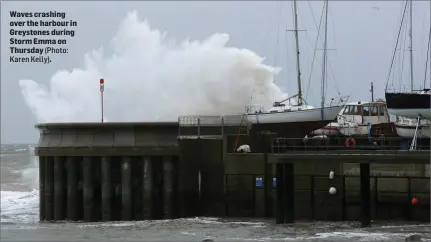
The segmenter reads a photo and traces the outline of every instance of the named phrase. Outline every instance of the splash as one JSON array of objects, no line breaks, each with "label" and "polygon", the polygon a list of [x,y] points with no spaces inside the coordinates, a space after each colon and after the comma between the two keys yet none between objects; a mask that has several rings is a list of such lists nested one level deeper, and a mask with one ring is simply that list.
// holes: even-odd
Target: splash
[{"label": "splash", "polygon": [[29,164],[21,173],[22,182],[28,186],[28,188],[33,189],[31,190],[39,189],[39,164],[38,157],[34,155],[35,153],[34,149],[35,148],[30,145],[29,145],[27,150],[29,155]]},{"label": "splash", "polygon": [[275,76],[281,69],[263,64],[263,58],[249,50],[226,46],[230,36],[226,34],[215,34],[202,41],[192,41],[186,40],[180,43],[167,39],[166,34],[152,28],[147,21],[140,21],[136,12],[130,12],[124,19],[110,46],[111,55],[105,58],[103,47],[85,55],[83,69],[63,70],[57,71],[51,78],[49,88],[32,80],[20,80],[19,84],[26,102],[40,122],[91,122],[100,120],[100,103],[99,78],[105,78],[105,117],[111,121],[175,121],[179,115],[218,115],[244,112],[245,105],[262,105],[268,108],[274,100],[285,98],[287,94],[282,92],[273,82]]},{"label": "splash", "polygon": [[1,206],[0,210],[1,214],[0,219],[0,223],[35,223],[38,221],[39,207],[39,167],[38,158],[34,154],[34,147],[29,145],[27,149],[29,156],[29,163],[27,167],[21,171],[21,181],[31,191],[0,191]]}]

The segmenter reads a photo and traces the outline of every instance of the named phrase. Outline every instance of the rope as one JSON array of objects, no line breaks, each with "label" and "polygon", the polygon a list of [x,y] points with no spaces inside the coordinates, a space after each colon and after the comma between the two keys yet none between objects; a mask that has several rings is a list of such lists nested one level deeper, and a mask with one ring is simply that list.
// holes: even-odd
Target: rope
[{"label": "rope", "polygon": [[425,87],[427,75],[428,64],[430,52],[431,38],[431,29],[430,27],[428,42],[427,50],[426,54],[427,54],[425,66],[425,72],[423,84],[423,88],[425,89]]},{"label": "rope", "polygon": [[312,10],[310,3],[309,2],[309,6],[310,8],[312,13],[313,21],[315,25],[318,30],[317,37],[316,35],[316,40],[314,48],[314,52],[312,60],[310,72],[308,81],[306,93],[305,98],[306,100],[308,97],[309,89],[310,87],[314,64],[317,51],[317,47],[320,35],[320,31],[324,13],[324,6],[322,9],[322,13],[320,18],[319,25],[317,25],[317,23],[315,20],[314,13]]},{"label": "rope", "polygon": [[406,0],[405,6],[404,8],[402,17],[399,29],[395,46],[391,60],[391,62],[389,72],[386,83],[385,88],[385,93],[387,90],[389,81],[392,70],[393,65],[396,53],[397,47],[398,45],[401,32],[407,7],[408,0],[407,2]]}]

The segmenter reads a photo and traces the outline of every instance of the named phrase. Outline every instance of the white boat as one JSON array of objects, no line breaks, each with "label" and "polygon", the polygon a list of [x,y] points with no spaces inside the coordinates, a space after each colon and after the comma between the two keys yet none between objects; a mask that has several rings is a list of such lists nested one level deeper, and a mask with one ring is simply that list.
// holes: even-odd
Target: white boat
[{"label": "white boat", "polygon": [[431,138],[430,122],[429,120],[421,119],[419,123],[419,126],[417,126],[417,119],[403,118],[405,117],[398,117],[396,123],[395,121],[395,126],[398,136],[405,138],[413,138],[416,131],[416,126],[418,129],[417,134],[417,138]]},{"label": "white boat", "polygon": [[252,113],[248,113],[247,116],[248,122],[252,124],[281,123],[313,122],[329,122],[335,119],[340,111],[342,110],[343,106],[334,106],[322,108],[305,108],[295,106],[287,108],[281,108],[273,107],[267,112],[260,110]]},{"label": "white boat", "polygon": [[373,102],[368,101],[364,102],[354,102],[346,104],[343,110],[338,117],[339,130],[343,135],[350,136],[365,136],[371,134],[371,128],[379,124],[383,124],[390,123],[389,116],[384,102],[379,101]]},{"label": "white boat", "polygon": [[339,130],[339,126],[341,126],[336,122],[332,122],[322,128],[315,130],[311,133],[311,135],[316,136],[323,136],[328,137],[333,136],[337,136],[341,134]]},{"label": "white boat", "polygon": [[[296,56],[297,80],[298,94],[281,101],[275,102],[272,108],[266,111],[261,108],[257,109],[252,107],[247,110],[247,121],[252,125],[251,129],[256,129],[259,131],[268,130],[276,133],[280,136],[288,138],[303,138],[314,130],[318,129],[325,126],[334,120],[343,107],[347,98],[340,98],[340,102],[334,104],[332,100],[330,105],[325,106],[325,97],[323,93],[320,108],[314,108],[303,104],[301,85],[301,73],[300,68],[298,28],[297,13],[297,7],[296,0],[293,1],[294,23],[295,31],[294,29],[296,48]],[[326,82],[327,50],[326,46],[327,44],[327,21],[325,24],[325,32],[322,71],[322,80],[321,84],[324,88]],[[295,97],[297,97],[297,106],[283,104]],[[328,9],[328,1],[326,0],[324,8]]]}]

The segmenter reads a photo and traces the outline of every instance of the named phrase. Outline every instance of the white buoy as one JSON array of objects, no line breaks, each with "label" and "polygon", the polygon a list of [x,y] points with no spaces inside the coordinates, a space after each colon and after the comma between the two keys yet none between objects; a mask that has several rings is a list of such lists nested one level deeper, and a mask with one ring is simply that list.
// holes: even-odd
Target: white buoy
[{"label": "white buoy", "polygon": [[250,146],[246,144],[243,145],[241,145],[238,149],[237,147],[237,152],[239,152],[250,153],[251,151]]},{"label": "white buoy", "polygon": [[329,192],[331,195],[337,194],[336,193],[336,188],[334,187],[330,187]]},{"label": "white buoy", "polygon": [[333,179],[334,177],[334,171],[330,171],[329,174],[329,179]]}]

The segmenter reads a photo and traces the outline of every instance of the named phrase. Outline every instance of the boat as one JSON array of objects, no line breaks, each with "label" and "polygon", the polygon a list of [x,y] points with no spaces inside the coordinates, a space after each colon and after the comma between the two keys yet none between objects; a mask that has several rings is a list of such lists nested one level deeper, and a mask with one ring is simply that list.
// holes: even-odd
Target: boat
[{"label": "boat", "polygon": [[397,48],[398,48],[398,39],[393,54],[390,68],[385,90],[385,95],[388,111],[391,114],[402,117],[418,119],[431,119],[430,98],[430,89],[425,88],[425,83],[427,78],[428,58],[430,49],[431,33],[431,27],[429,34],[427,55],[425,71],[425,76],[422,90],[415,90],[414,87],[413,54],[413,40],[412,31],[413,27],[412,23],[413,7],[413,0],[407,0],[405,4],[404,11],[399,30],[398,38],[402,28],[404,20],[404,15],[409,2],[410,18],[410,30],[409,36],[410,44],[409,48],[410,60],[410,92],[388,92],[388,84],[394,61]]},{"label": "boat", "polygon": [[396,131],[394,125],[391,121],[387,111],[385,102],[381,99],[374,100],[374,88],[372,81],[370,90],[371,94],[371,101],[363,101],[347,103],[338,115],[337,120],[320,129],[313,131],[311,135],[339,136],[339,135],[350,136],[395,136]]},{"label": "boat", "polygon": [[[266,131],[275,132],[279,137],[288,138],[303,138],[312,131],[323,127],[335,120],[338,114],[342,109],[348,97],[341,98],[336,102],[331,100],[330,105],[325,105],[325,95],[322,94],[320,107],[311,107],[303,104],[305,103],[302,96],[300,63],[299,58],[299,43],[298,32],[297,7],[296,0],[293,1],[294,22],[295,30],[293,30],[295,35],[296,51],[297,86],[299,93],[281,101],[274,102],[273,107],[266,111],[261,107],[251,107],[247,109],[247,120],[251,125],[250,131],[254,130],[258,132]],[[325,34],[322,71],[322,87],[325,87],[326,79],[327,55],[326,57],[327,33],[327,19],[326,17],[325,30]],[[293,98],[298,98],[295,105],[290,104]],[[326,0],[324,6],[327,12],[328,6],[328,1]],[[289,101],[288,105],[284,104]]]},{"label": "boat", "polygon": [[[430,89],[425,88],[422,90],[414,90],[414,84],[413,59],[413,38],[412,33],[413,26],[412,22],[413,10],[413,0],[406,0],[399,30],[397,42],[395,46],[392,58],[388,77],[385,90],[385,96],[389,113],[397,116],[397,120],[395,124],[398,136],[411,139],[410,146],[410,150],[416,150],[418,143],[422,138],[426,138],[425,141],[429,143],[429,120],[431,119],[430,98]],[[410,54],[410,92],[388,92],[388,84],[392,70],[401,30],[403,26],[404,17],[409,2],[410,18],[409,40],[410,42],[409,50]],[[423,88],[425,86],[427,78],[428,60],[430,49],[431,33],[431,29],[430,27],[428,39],[428,49],[426,53],[428,53],[425,66],[425,72],[423,84]]]},{"label": "boat", "polygon": [[357,102],[347,103],[341,114],[338,118],[339,129],[340,133],[346,136],[367,136],[374,137],[383,135],[387,137],[390,136],[396,136],[396,131],[394,125],[390,120],[386,107],[385,103],[381,101],[368,101],[364,102]]},{"label": "boat", "polygon": [[431,122],[429,120],[421,119],[419,125],[417,125],[417,119],[413,119],[401,117],[397,117],[398,120],[395,122],[395,126],[398,136],[402,137],[403,138],[413,138],[415,134],[416,130],[416,126],[417,128],[417,138],[430,138],[431,136],[430,124]]},{"label": "boat", "polygon": [[340,126],[338,122],[331,122],[322,128],[315,130],[311,133],[311,136],[328,137],[337,136],[341,135],[340,131],[339,130],[339,126]]},{"label": "boat", "polygon": [[415,118],[420,117],[426,119],[431,119],[430,98],[431,98],[430,93],[430,89],[425,89],[420,92],[400,93],[385,93],[386,101],[388,109],[388,112],[394,115],[399,116],[410,118]]}]

